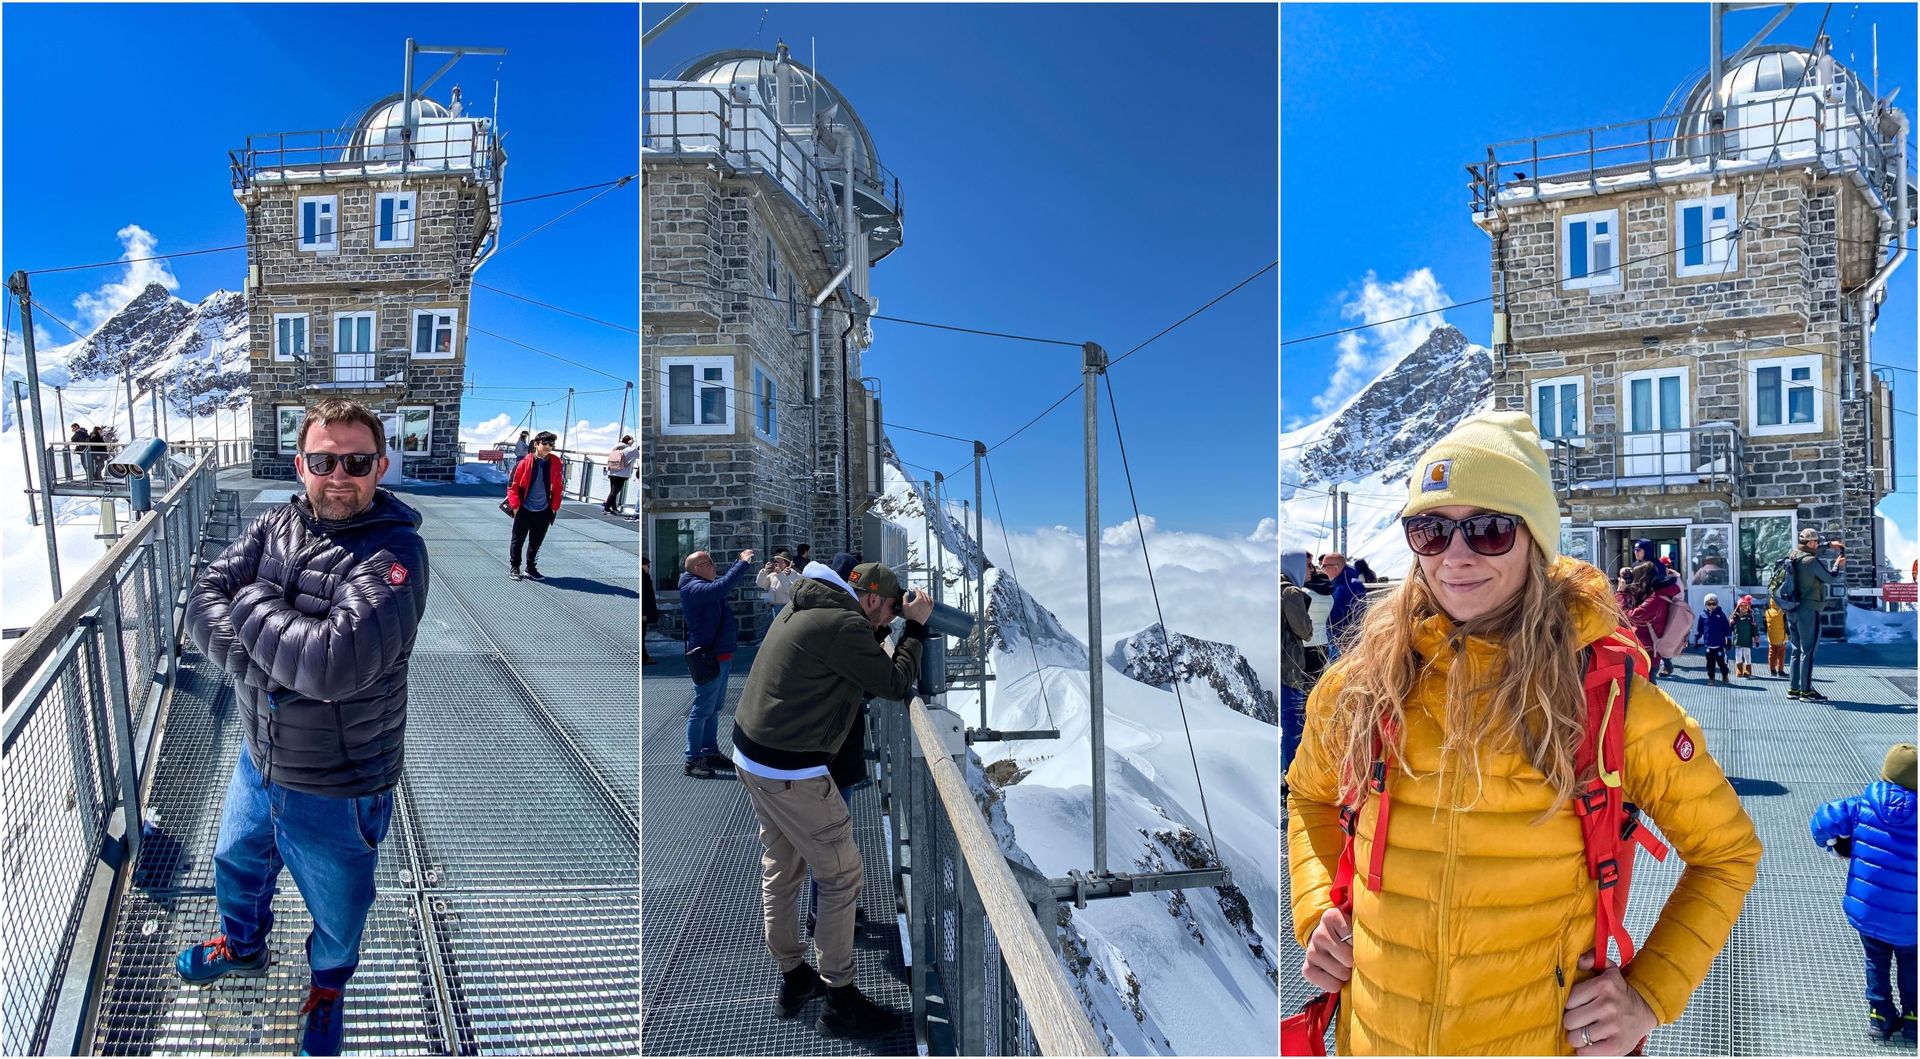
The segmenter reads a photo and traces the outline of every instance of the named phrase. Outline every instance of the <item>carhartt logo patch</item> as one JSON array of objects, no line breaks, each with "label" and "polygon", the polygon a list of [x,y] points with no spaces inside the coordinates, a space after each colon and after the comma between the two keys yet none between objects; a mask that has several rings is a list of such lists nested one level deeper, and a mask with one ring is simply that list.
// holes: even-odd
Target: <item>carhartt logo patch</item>
[{"label": "carhartt logo patch", "polygon": [[1442,491],[1450,487],[1451,459],[1434,461],[1427,467],[1421,488],[1422,492]]},{"label": "carhartt logo patch", "polygon": [[1690,761],[1695,751],[1695,745],[1684,729],[1677,736],[1673,745],[1676,755],[1683,761]]},{"label": "carhartt logo patch", "polygon": [[391,585],[397,586],[405,583],[408,576],[408,570],[404,565],[396,561],[392,563],[387,574],[387,579]]}]

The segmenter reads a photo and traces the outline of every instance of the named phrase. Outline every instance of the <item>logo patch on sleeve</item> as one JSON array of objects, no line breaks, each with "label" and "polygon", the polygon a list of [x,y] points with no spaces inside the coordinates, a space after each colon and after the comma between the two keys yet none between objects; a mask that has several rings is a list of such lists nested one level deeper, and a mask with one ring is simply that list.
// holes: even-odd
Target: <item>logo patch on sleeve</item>
[{"label": "logo patch on sleeve", "polygon": [[392,563],[387,574],[387,580],[391,585],[398,586],[406,582],[408,575],[408,569],[398,561]]},{"label": "logo patch on sleeve", "polygon": [[1690,761],[1695,752],[1695,744],[1683,729],[1677,736],[1673,746],[1676,755],[1683,761]]}]

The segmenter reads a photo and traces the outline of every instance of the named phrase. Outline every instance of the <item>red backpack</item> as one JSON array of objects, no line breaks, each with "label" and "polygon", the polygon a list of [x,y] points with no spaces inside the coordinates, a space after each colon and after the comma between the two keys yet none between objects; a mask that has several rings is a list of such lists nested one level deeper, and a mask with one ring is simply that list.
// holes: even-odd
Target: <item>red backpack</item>
[{"label": "red backpack", "polygon": [[[1644,650],[1630,628],[1622,627],[1590,646],[1583,684],[1587,709],[1587,736],[1576,753],[1576,772],[1583,775],[1592,765],[1595,776],[1572,802],[1581,825],[1589,874],[1599,885],[1595,911],[1595,972],[1606,969],[1609,940],[1618,946],[1622,966],[1633,958],[1635,946],[1624,922],[1636,846],[1645,848],[1658,860],[1664,860],[1668,848],[1639,823],[1639,809],[1624,800],[1620,783],[1624,757],[1625,709],[1636,667],[1647,665]],[[1325,1056],[1325,1037],[1339,1006],[1339,993],[1322,993],[1282,1023],[1281,1055]],[[1390,744],[1390,732],[1375,733],[1373,762],[1367,787],[1375,797],[1375,836],[1364,884],[1376,893],[1380,890],[1390,809],[1385,781],[1393,763],[1384,748]],[[1334,906],[1352,913],[1351,889],[1355,874],[1354,839],[1359,809],[1357,805],[1341,808],[1341,824],[1345,840],[1330,893]]]}]

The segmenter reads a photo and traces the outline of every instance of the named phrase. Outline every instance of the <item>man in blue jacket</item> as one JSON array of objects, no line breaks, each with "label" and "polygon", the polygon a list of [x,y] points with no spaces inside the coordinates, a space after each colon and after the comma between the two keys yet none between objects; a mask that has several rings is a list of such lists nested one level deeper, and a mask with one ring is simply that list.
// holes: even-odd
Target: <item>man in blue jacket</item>
[{"label": "man in blue jacket", "polygon": [[[1843,907],[1852,926],[1859,931],[1865,954],[1865,993],[1870,1009],[1870,1032],[1882,1041],[1901,1031],[1910,1044],[1916,1040],[1916,821],[1916,746],[1909,742],[1890,747],[1883,765],[1882,780],[1869,785],[1862,794],[1828,803],[1817,809],[1810,824],[1814,840],[1851,859]],[[1891,980],[1896,963],[1900,1006],[1894,1007]]]},{"label": "man in blue jacket", "polygon": [[1333,587],[1332,595],[1333,605],[1327,624],[1329,658],[1337,658],[1349,629],[1358,623],[1366,606],[1367,588],[1364,579],[1346,563],[1344,556],[1337,552],[1331,552],[1322,557],[1321,566]]},{"label": "man in blue jacket", "polygon": [[755,553],[750,549],[742,551],[725,575],[718,575],[711,554],[700,550],[687,556],[678,588],[686,629],[686,659],[695,687],[688,714],[684,773],[689,777],[711,778],[719,768],[732,769],[731,760],[721,755],[717,743],[718,716],[725,699],[732,659],[737,647],[738,622],[727,597],[750,572]]}]

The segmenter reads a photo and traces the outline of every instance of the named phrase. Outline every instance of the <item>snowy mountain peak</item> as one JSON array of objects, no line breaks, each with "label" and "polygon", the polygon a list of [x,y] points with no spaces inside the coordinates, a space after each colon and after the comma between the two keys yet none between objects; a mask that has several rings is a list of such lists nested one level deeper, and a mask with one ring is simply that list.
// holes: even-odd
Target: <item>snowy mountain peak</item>
[{"label": "snowy mountain peak", "polygon": [[149,284],[127,304],[112,314],[70,353],[67,360],[70,377],[76,380],[117,376],[130,367],[137,374],[151,367],[166,355],[169,347],[183,330],[193,325],[197,307],[173,295],[160,284]]},{"label": "snowy mountain peak", "polygon": [[1136,681],[1171,692],[1176,683],[1209,688],[1228,708],[1269,724],[1278,724],[1274,692],[1263,689],[1255,671],[1238,649],[1230,644],[1203,640],[1176,632],[1171,634],[1157,622],[1115,644],[1107,663]]},{"label": "snowy mountain peak", "polygon": [[1423,342],[1385,370],[1336,413],[1281,437],[1283,500],[1299,487],[1314,488],[1371,477],[1389,480],[1406,476],[1418,454],[1465,416],[1485,406],[1491,397],[1491,355],[1487,349],[1472,343],[1456,327],[1444,324],[1435,327]]}]

